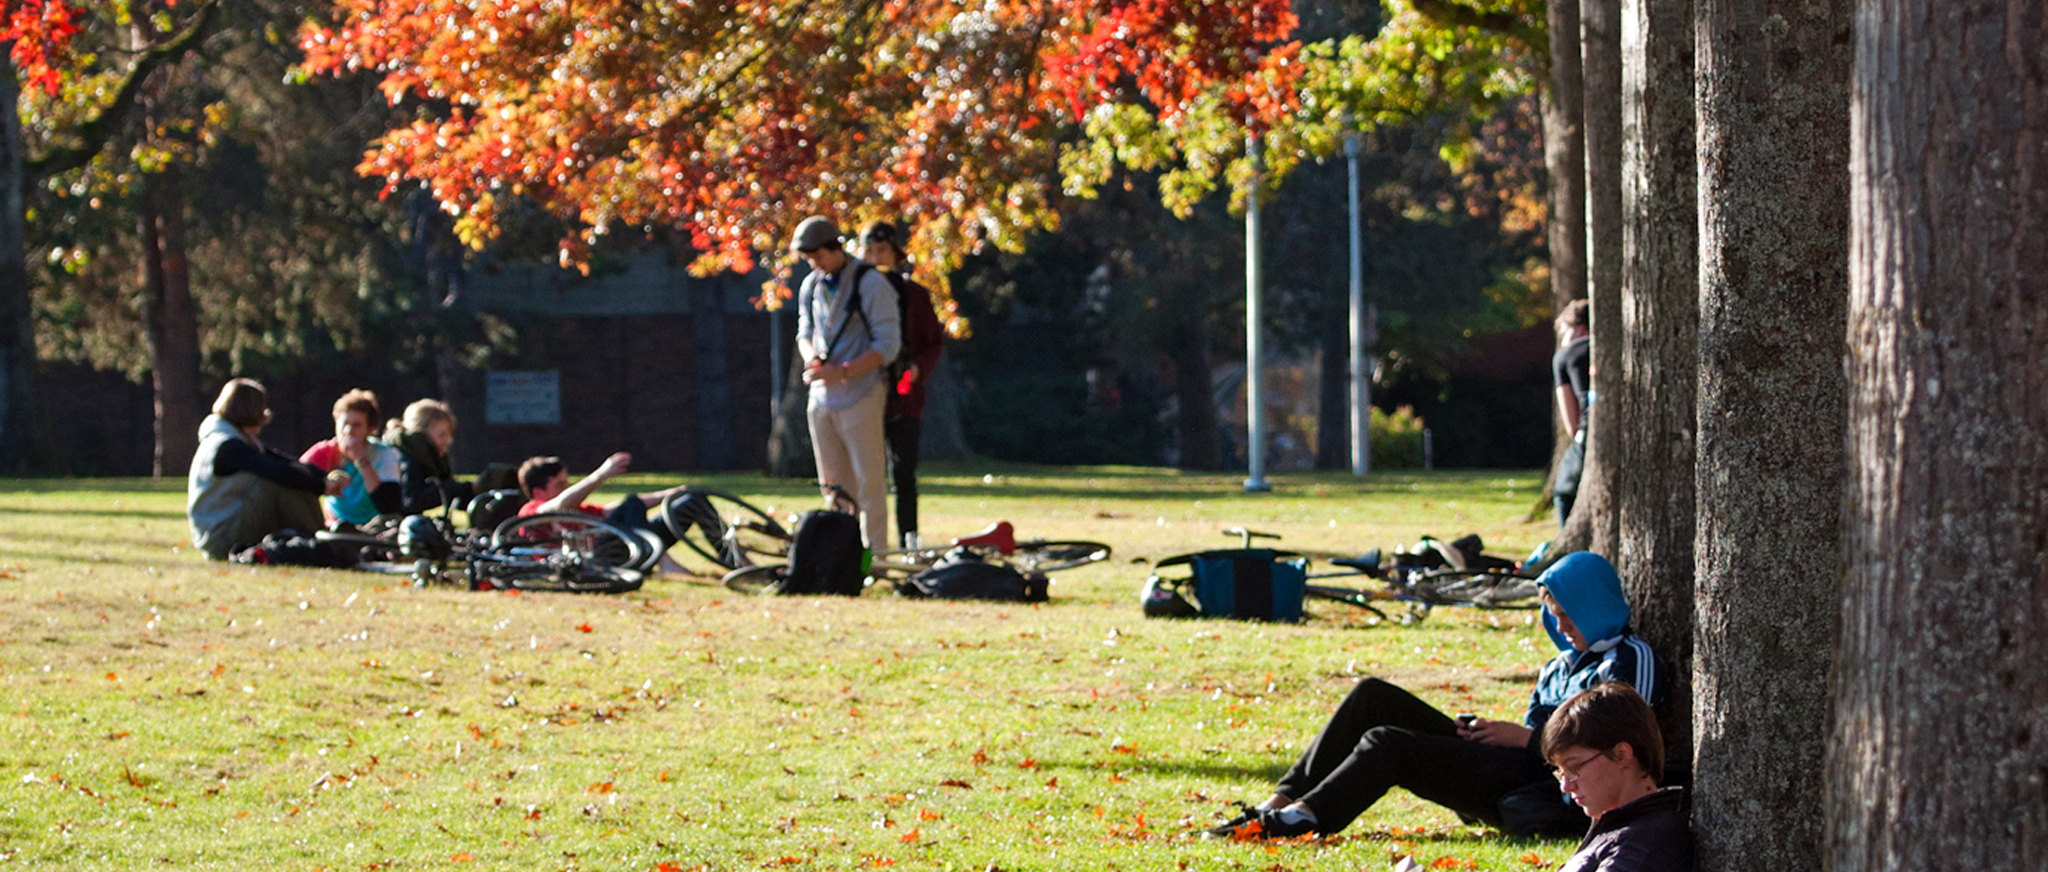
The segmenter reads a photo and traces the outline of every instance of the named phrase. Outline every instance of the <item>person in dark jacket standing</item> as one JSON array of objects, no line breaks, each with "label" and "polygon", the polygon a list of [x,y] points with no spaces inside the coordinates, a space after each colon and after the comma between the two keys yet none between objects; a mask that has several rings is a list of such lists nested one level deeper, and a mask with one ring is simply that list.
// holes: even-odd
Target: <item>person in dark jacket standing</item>
[{"label": "person in dark jacket standing", "polygon": [[884,431],[895,491],[898,544],[905,548],[921,547],[918,518],[917,471],[927,384],[942,352],[943,329],[936,315],[930,290],[910,277],[903,235],[895,225],[884,221],[869,222],[861,231],[858,257],[884,271],[897,291],[902,318],[902,344],[885,406]]},{"label": "person in dark jacket standing", "polygon": [[1622,683],[1603,684],[1575,695],[1555,712],[1544,729],[1543,746],[1562,787],[1593,821],[1578,850],[1563,865],[1559,872],[1690,872],[1694,867],[1694,840],[1687,820],[1683,787],[1658,788],[1658,775],[1664,771],[1662,738],[1654,713],[1642,697]]},{"label": "person in dark jacket standing", "polygon": [[1573,832],[1586,825],[1586,816],[1567,804],[1551,778],[1540,737],[1554,711],[1574,695],[1602,682],[1626,682],[1651,700],[1660,699],[1669,681],[1668,667],[1629,627],[1630,609],[1613,566],[1596,554],[1581,552],[1565,556],[1539,578],[1544,626],[1559,651],[1541,670],[1521,724],[1470,717],[1452,718],[1390,682],[1365,678],[1352,691],[1293,766],[1281,777],[1270,798],[1206,832],[1211,837],[1279,838],[1340,832],[1396,785],[1464,815],[1517,834]]}]

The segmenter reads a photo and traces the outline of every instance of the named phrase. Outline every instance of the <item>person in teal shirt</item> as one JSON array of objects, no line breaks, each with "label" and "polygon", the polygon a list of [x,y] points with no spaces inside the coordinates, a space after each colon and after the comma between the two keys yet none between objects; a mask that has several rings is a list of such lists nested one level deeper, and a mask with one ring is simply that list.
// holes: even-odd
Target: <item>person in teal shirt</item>
[{"label": "person in teal shirt", "polygon": [[370,391],[355,388],[338,399],[333,408],[336,436],[307,448],[300,460],[326,471],[329,481],[343,484],[339,494],[321,497],[321,506],[329,527],[345,524],[361,527],[380,515],[398,512],[402,506],[401,480],[403,459],[399,450],[372,437],[374,423],[381,420],[376,396]]}]

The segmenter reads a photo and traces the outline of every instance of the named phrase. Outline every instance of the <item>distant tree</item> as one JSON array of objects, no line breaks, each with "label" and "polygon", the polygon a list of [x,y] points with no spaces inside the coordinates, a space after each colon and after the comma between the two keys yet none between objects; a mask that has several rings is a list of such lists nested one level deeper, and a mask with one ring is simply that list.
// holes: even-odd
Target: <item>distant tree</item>
[{"label": "distant tree", "polygon": [[1201,94],[1230,100],[1244,122],[1271,116],[1289,99],[1294,16],[1285,0],[993,3],[768,0],[651,6],[631,0],[598,0],[567,5],[436,0],[339,0],[332,17],[302,32],[308,68],[322,73],[380,70],[385,93],[417,119],[387,131],[363,163],[362,172],[390,181],[419,180],[456,218],[456,231],[474,246],[492,239],[509,204],[522,197],[564,220],[563,258],[574,264],[603,234],[669,227],[691,235],[702,270],[751,267],[758,251],[779,252],[793,223],[807,213],[830,213],[846,224],[886,214],[914,227],[910,249],[940,276],[983,242],[1015,250],[1031,230],[1055,222],[1049,181],[1063,131],[1105,105],[1130,105],[1167,116],[1181,111]]},{"label": "distant tree", "polygon": [[[187,4],[180,11],[173,0],[119,6],[75,0],[19,0],[6,5],[0,17],[0,45],[9,57],[1,66],[0,105],[7,117],[0,125],[0,203],[8,212],[0,221],[0,315],[8,316],[7,327],[0,335],[0,471],[25,471],[34,452],[36,347],[26,262],[27,231],[25,191],[32,183],[84,167],[122,126],[130,122],[145,83],[154,72],[194,51],[219,5],[213,0]],[[26,128],[21,124],[24,113],[34,122]],[[31,87],[24,93],[18,83],[25,80]]]},{"label": "distant tree", "polygon": [[[1826,842],[1817,859],[1836,872],[1907,869],[2037,870],[2048,866],[2048,806],[2040,796],[2047,767],[2048,637],[2040,631],[2048,581],[2048,278],[2048,199],[2041,134],[2048,122],[2040,87],[2048,78],[2048,24],[2040,4],[2023,0],[1951,0],[1938,4],[1870,0],[1857,4],[1853,41],[1827,46],[1836,56],[1855,46],[1850,122],[1850,229],[1846,567],[1825,768]],[[1763,19],[1762,33],[1790,39],[1814,17]],[[1808,766],[1803,757],[1777,758],[1780,775]],[[1773,760],[1775,748],[1751,746],[1744,755]],[[1774,642],[1793,638],[1800,625],[1787,623]]]},{"label": "distant tree", "polygon": [[1827,724],[1826,689],[1840,603],[1844,402],[1842,359],[1849,280],[1849,111],[1851,0],[1720,0],[1699,4],[1699,322],[1694,735],[1697,739],[1695,816],[1703,869],[1823,868],[1821,781],[1787,773],[1812,773],[1822,766]]}]

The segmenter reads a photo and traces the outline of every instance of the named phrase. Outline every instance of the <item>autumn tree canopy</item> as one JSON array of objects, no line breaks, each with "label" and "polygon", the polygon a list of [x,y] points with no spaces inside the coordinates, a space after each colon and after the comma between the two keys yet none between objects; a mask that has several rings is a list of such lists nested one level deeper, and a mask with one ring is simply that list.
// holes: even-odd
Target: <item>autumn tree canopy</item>
[{"label": "autumn tree canopy", "polygon": [[1027,231],[1052,225],[1060,135],[1106,105],[1140,105],[1153,118],[1170,118],[1201,101],[1224,101],[1243,124],[1277,117],[1292,101],[1294,17],[1286,0],[991,0],[745,0],[648,4],[629,0],[340,0],[333,18],[301,32],[307,70],[330,75],[367,70],[414,120],[383,135],[358,169],[386,180],[387,191],[422,184],[455,217],[459,234],[474,246],[490,240],[510,199],[521,196],[570,221],[562,259],[579,263],[598,236],[617,230],[679,228],[702,253],[697,269],[750,268],[756,252],[778,250],[789,225],[806,213],[831,213],[846,222],[879,215],[903,216],[916,230],[911,247],[943,269],[983,241],[1016,249]]}]

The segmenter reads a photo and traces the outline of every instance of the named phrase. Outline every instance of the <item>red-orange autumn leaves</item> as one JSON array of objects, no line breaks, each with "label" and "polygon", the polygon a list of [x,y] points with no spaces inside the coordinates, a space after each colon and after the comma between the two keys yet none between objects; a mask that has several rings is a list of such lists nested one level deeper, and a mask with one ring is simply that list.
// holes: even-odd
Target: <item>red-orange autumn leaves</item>
[{"label": "red-orange autumn leaves", "polygon": [[879,215],[902,216],[917,228],[912,249],[945,263],[982,241],[1010,242],[1051,221],[1061,131],[1105,103],[1140,103],[1163,118],[1201,99],[1221,99],[1252,125],[1279,114],[1291,93],[1294,18],[1286,0],[689,0],[340,0],[330,21],[310,25],[300,34],[309,70],[326,73],[371,72],[393,102],[413,108],[413,121],[388,132],[360,165],[393,188],[423,183],[458,220],[458,232],[475,245],[488,240],[511,196],[527,198],[572,221],[563,257],[576,261],[598,235],[615,229],[680,228],[708,255],[699,266],[748,267],[757,251],[778,249],[788,226],[805,213],[828,213],[846,222]]}]

